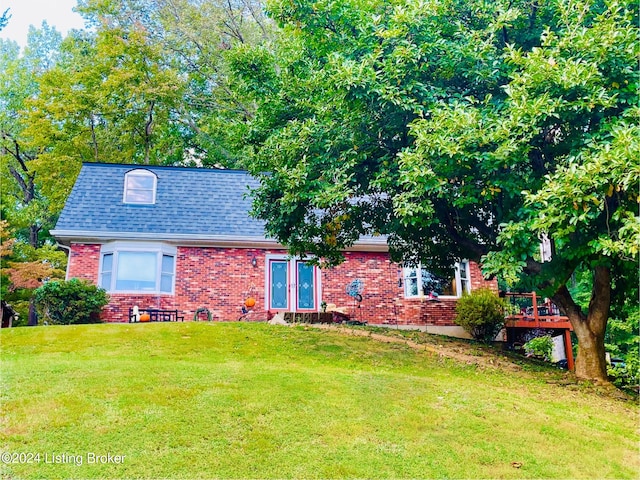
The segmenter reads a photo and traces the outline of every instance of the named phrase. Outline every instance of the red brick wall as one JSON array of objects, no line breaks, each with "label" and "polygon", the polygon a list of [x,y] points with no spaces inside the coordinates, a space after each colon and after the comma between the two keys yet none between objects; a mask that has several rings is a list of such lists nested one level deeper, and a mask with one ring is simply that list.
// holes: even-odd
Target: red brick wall
[{"label": "red brick wall", "polygon": [[[390,261],[386,253],[346,252],[345,257],[346,261],[338,267],[322,272],[323,299],[328,303],[334,303],[339,307],[349,307],[349,313],[353,318],[377,324],[390,323],[407,324],[454,325],[456,299],[442,299],[437,301],[417,298],[404,298],[404,287],[398,283],[403,276],[402,267]],[[479,265],[472,262],[469,270],[472,289],[488,287],[497,292],[497,281],[484,281]],[[359,305],[346,294],[346,285],[357,278],[364,281],[363,300]]]},{"label": "red brick wall", "polygon": [[96,284],[98,279],[101,245],[89,244],[71,244],[70,256],[69,258],[67,276],[69,279],[74,278],[84,279]]},{"label": "red brick wall", "polygon": [[[208,308],[214,320],[236,320],[240,318],[245,300],[251,295],[257,303],[245,320],[263,320],[269,315],[264,309],[265,277],[265,254],[270,253],[284,253],[276,251],[268,251],[257,249],[185,247],[178,247],[175,297],[176,303],[180,309],[186,312],[186,318],[192,319],[197,308]],[[252,260],[255,256],[258,266],[252,267]]]},{"label": "red brick wall", "polygon": [[[256,299],[256,305],[244,320],[265,320],[272,313],[265,311],[265,263],[267,254],[284,254],[283,250],[189,247],[177,247],[175,295],[159,294],[150,295],[112,294],[103,316],[106,321],[128,321],[129,308],[135,305],[145,308],[177,309],[190,321],[198,308],[207,308],[211,313],[213,320],[238,320],[241,316],[245,299],[250,296]],[[452,325],[455,314],[455,299],[443,299],[436,302],[423,299],[405,299],[403,287],[397,283],[402,276],[402,268],[391,262],[386,253],[346,252],[344,263],[337,267],[321,271],[322,298],[324,302],[345,308],[352,318],[378,324],[385,323],[442,325]],[[99,269],[100,245],[73,244],[71,250],[68,276],[84,278],[96,283]],[[346,294],[346,286],[356,278],[364,281],[363,300],[359,304]],[[470,270],[472,288],[487,286],[497,291],[496,281],[484,282],[478,265],[471,263]],[[255,257],[258,265],[253,267],[251,261]]]}]

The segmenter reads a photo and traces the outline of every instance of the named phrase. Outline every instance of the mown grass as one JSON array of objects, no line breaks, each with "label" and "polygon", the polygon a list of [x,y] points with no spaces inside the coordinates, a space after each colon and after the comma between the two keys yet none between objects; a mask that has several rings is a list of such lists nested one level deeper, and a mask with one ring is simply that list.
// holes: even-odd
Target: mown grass
[{"label": "mown grass", "polygon": [[[1,333],[2,452],[40,454],[41,463],[0,465],[5,478],[637,478],[640,467],[638,456],[638,407],[633,403],[548,383],[545,375],[466,365],[399,344],[387,344],[330,331],[241,323],[163,323],[7,329]],[[88,452],[126,456],[121,464],[87,464]],[[82,457],[83,463],[44,463],[56,453]]]}]

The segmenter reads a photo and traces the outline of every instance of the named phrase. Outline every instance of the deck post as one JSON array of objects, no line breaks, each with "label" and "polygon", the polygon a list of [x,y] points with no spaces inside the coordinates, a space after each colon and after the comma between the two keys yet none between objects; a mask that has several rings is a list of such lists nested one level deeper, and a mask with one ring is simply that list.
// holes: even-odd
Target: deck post
[{"label": "deck post", "polygon": [[540,328],[538,312],[536,292],[532,292],[532,305],[534,318],[535,326],[536,328]]},{"label": "deck post", "polygon": [[574,362],[572,345],[571,338],[570,330],[565,328],[564,333],[564,340],[565,352],[567,359],[567,366],[569,371],[574,371]]}]

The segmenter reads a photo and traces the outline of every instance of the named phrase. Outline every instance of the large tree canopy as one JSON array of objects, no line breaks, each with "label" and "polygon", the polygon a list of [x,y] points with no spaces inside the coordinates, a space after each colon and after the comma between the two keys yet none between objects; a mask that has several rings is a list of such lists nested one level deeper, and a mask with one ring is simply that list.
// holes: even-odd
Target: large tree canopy
[{"label": "large tree canopy", "polygon": [[[613,278],[622,278],[625,263],[637,261],[640,230],[637,219],[639,179],[637,84],[638,32],[637,3],[629,1],[499,1],[493,2],[445,0],[380,2],[364,1],[303,2],[282,0],[271,3],[270,12],[284,30],[274,56],[262,49],[237,52],[236,70],[260,107],[247,137],[255,160],[253,170],[263,181],[256,193],[255,214],[267,221],[267,230],[297,254],[314,253],[330,264],[341,262],[341,250],[365,234],[388,234],[392,254],[397,260],[424,263],[437,270],[460,258],[483,259],[487,273],[498,273],[512,281],[526,279],[526,285],[554,298],[571,320],[579,340],[577,374],[584,378],[605,380],[604,333],[611,300]],[[581,312],[565,286],[578,265],[592,270],[594,278],[589,311]],[[549,236],[554,246],[552,262],[542,262],[539,253],[541,235]]]},{"label": "large tree canopy", "polygon": [[0,104],[0,126],[4,154],[14,157],[10,162],[16,162],[16,148],[31,160],[29,171],[53,214],[60,211],[83,161],[202,166],[240,166],[242,158],[237,153],[238,129],[244,128],[243,120],[253,115],[254,104],[245,101],[229,84],[227,57],[229,50],[268,39],[272,28],[257,0],[226,1],[170,0],[143,1],[135,0],[86,0],[79,3],[78,12],[82,14],[90,29],[72,31],[63,41],[59,33],[45,25],[40,30],[33,29],[24,53],[13,42],[3,42],[1,52],[5,68],[0,74],[0,86],[3,100]]}]

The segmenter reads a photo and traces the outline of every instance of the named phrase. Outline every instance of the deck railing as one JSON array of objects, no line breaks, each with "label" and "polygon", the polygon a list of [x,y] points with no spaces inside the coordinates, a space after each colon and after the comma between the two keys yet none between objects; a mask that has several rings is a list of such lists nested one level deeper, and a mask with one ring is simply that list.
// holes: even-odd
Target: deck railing
[{"label": "deck railing", "polygon": [[533,328],[551,328],[566,329],[573,330],[568,317],[561,315],[558,307],[549,300],[545,299],[541,302],[535,292],[529,293],[515,293],[507,292],[504,295],[515,308],[519,309],[519,313],[515,313],[509,314],[506,318],[506,327]]},{"label": "deck railing", "polygon": [[511,293],[507,292],[504,295],[519,313],[506,315],[505,323],[505,327],[509,328],[546,329],[553,329],[562,330],[565,353],[569,370],[574,370],[574,362],[570,331],[574,330],[573,329],[568,317],[561,315],[557,306],[547,299],[540,302],[535,292],[529,293]]}]

